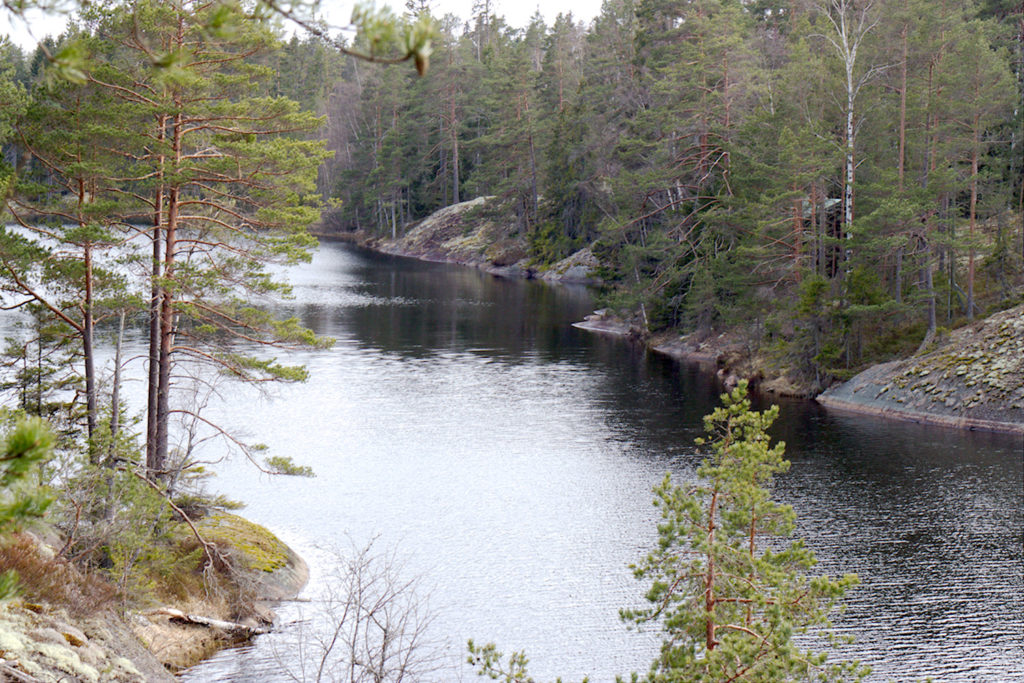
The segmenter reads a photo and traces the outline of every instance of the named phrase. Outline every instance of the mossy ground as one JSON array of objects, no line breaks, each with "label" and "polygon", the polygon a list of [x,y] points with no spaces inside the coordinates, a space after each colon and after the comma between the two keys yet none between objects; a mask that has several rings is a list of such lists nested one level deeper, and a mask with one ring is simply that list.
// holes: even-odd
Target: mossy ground
[{"label": "mossy ground", "polygon": [[208,542],[213,542],[232,550],[245,567],[254,571],[273,572],[288,565],[291,554],[289,548],[268,530],[236,515],[222,512],[217,512],[204,517],[196,524],[201,534]]}]

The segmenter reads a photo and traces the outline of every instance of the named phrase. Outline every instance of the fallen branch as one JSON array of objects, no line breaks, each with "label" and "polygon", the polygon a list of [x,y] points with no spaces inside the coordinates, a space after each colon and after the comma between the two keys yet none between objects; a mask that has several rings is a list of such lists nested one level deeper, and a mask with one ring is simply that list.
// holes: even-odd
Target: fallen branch
[{"label": "fallen branch", "polygon": [[32,676],[16,668],[10,664],[5,660],[0,660],[0,675],[4,676],[3,680],[8,680],[20,683],[42,683],[41,679]]},{"label": "fallen branch", "polygon": [[168,616],[173,623],[198,625],[223,631],[229,635],[239,637],[250,638],[254,636],[269,633],[271,629],[264,627],[254,627],[239,623],[216,619],[199,615],[187,614],[174,608],[165,607],[147,611],[147,615],[157,615]]}]

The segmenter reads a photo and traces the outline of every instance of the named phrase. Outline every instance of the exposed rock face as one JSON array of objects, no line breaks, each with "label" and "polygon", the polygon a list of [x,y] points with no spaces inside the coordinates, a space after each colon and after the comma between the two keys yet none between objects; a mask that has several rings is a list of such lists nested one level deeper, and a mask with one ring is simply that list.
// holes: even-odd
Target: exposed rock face
[{"label": "exposed rock face", "polygon": [[[85,619],[72,617],[65,610],[39,605],[19,605],[11,603],[0,607],[0,647],[4,660],[0,667],[0,680],[119,682],[144,683],[176,680],[163,667],[135,638],[126,624],[115,614],[107,612]],[[28,675],[19,679],[19,674]]]},{"label": "exposed rock face", "polygon": [[394,240],[377,238],[363,241],[365,245],[381,252],[473,267],[499,276],[517,278],[541,277],[546,280],[587,284],[598,282],[593,274],[597,261],[589,249],[583,249],[548,268],[539,268],[531,262],[528,252],[528,243],[524,235],[516,233],[486,215],[485,208],[490,196],[478,198],[443,208],[409,227],[404,235]]},{"label": "exposed rock face", "polygon": [[957,330],[935,348],[906,360],[892,362],[872,367],[842,385],[825,391],[817,400],[829,408],[967,428],[1024,433],[1024,306],[1018,306],[990,317],[971,326]]}]

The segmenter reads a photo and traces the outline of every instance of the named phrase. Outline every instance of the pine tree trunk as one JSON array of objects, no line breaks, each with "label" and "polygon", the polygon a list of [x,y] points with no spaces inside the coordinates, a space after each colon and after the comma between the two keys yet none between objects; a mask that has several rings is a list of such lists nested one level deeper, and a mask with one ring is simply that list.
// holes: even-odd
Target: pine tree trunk
[{"label": "pine tree trunk", "polygon": [[932,268],[932,263],[933,257],[930,242],[926,250],[925,278],[927,297],[928,295],[928,336],[934,336],[937,327],[936,302],[936,295],[934,287]]},{"label": "pine tree trunk", "polygon": [[814,240],[814,246],[815,272],[819,277],[824,277],[826,272],[824,267],[825,259],[824,242],[822,232],[822,227],[824,224],[824,217],[821,213],[819,197],[819,190],[817,182],[813,182],[811,188],[811,205],[810,210]]},{"label": "pine tree trunk", "polygon": [[894,298],[897,303],[902,303],[902,279],[903,275],[902,270],[904,251],[903,247],[901,245],[896,251],[894,273]]},{"label": "pine tree trunk", "polygon": [[85,287],[85,295],[83,305],[83,312],[82,331],[86,389],[87,422],[88,448],[90,461],[93,465],[98,463],[98,454],[95,447],[94,441],[97,429],[97,414],[98,410],[96,393],[94,337],[94,296],[92,244],[87,242],[84,247]]},{"label": "pine tree trunk", "polygon": [[904,183],[906,147],[906,120],[907,98],[908,45],[907,44],[908,27],[905,23],[900,33],[902,49],[900,79],[900,103],[898,169],[898,189],[901,194],[904,188]]},{"label": "pine tree trunk", "polygon": [[[442,143],[438,145],[439,163],[439,171],[438,175],[441,182],[441,207],[448,206],[448,176],[446,151]],[[440,140],[444,140],[444,114],[438,116],[438,131]]]},{"label": "pine tree trunk", "polygon": [[[92,243],[87,240],[82,244],[84,275],[84,299],[82,303],[82,319],[80,331],[82,339],[85,382],[87,434],[89,459],[94,465],[97,461],[94,441],[97,425],[97,409],[95,371],[95,354],[93,341],[94,325],[94,300],[93,263]],[[84,215],[84,209],[89,200],[85,179],[79,178],[77,182],[77,219],[80,226],[84,227],[87,221]]]},{"label": "pine tree trunk", "polygon": [[532,129],[529,135],[530,165],[531,171],[531,222],[535,227],[538,221],[538,183],[535,147]]},{"label": "pine tree trunk", "polygon": [[713,651],[716,645],[715,635],[716,625],[714,619],[715,598],[714,594],[715,574],[715,556],[713,547],[715,540],[715,517],[717,513],[718,491],[714,490],[709,503],[707,535],[708,550],[706,556],[705,583],[704,589],[705,607],[705,645],[708,652]]},{"label": "pine tree trunk", "polygon": [[[460,179],[459,181],[460,169],[459,140],[454,126],[451,131],[453,152],[452,167],[453,197],[453,203],[456,204],[460,203]],[[454,104],[452,116],[454,116]]]},{"label": "pine tree trunk", "polygon": [[108,467],[112,467],[116,451],[116,441],[120,427],[120,386],[123,343],[126,315],[122,308],[119,317],[119,328],[115,351],[111,396],[110,442],[108,450]]},{"label": "pine tree trunk", "polygon": [[[792,220],[793,230],[793,273],[794,281],[799,282],[801,278],[800,273],[800,260],[802,248],[802,199],[796,198],[793,202],[793,216]],[[793,187],[794,191],[799,188]]]},{"label": "pine tree trunk", "polygon": [[[164,476],[167,466],[170,405],[169,400],[172,353],[175,333],[174,326],[174,293],[172,287],[166,284],[161,287],[160,337],[157,415],[157,439],[153,462],[150,468],[151,475]],[[169,188],[167,200],[167,219],[165,229],[165,239],[163,269],[163,279],[172,284],[175,272],[176,243],[180,204],[179,187],[175,184]],[[183,116],[178,112],[173,118],[171,146],[175,170],[180,168],[182,159]]]},{"label": "pine tree trunk", "polygon": [[[161,273],[161,227],[163,219],[164,189],[162,185],[164,158],[162,154],[158,159],[157,184],[153,216],[151,282],[149,312],[149,347],[147,420],[146,441],[146,456],[147,468],[155,471],[157,458],[156,449],[158,438],[158,412],[160,349],[160,313],[161,291],[159,284]],[[162,144],[165,138],[167,116],[161,115],[157,117],[158,127],[157,138],[158,144]]]},{"label": "pine tree trunk", "polygon": [[976,226],[976,217],[977,209],[980,133],[979,129],[980,121],[980,116],[976,114],[973,121],[973,142],[971,162],[971,174],[969,216],[969,240],[967,304],[967,318],[969,322],[974,319],[975,303],[974,294],[975,272],[975,254],[974,241]]}]

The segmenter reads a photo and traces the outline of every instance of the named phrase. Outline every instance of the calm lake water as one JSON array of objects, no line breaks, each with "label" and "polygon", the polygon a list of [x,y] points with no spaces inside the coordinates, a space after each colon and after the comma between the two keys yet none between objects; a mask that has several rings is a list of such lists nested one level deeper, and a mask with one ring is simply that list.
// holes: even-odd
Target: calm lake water
[{"label": "calm lake water", "polygon": [[[612,681],[615,675],[645,669],[656,651],[657,635],[628,631],[616,618],[619,608],[639,604],[644,589],[626,568],[653,543],[656,519],[650,489],[667,472],[690,478],[699,460],[693,443],[720,390],[704,374],[621,342],[570,327],[594,307],[587,290],[499,279],[466,269],[369,254],[325,243],[311,264],[290,271],[296,297],[283,307],[318,332],[337,338],[334,348],[289,355],[311,371],[308,383],[275,389],[269,397],[227,384],[209,409],[223,423],[315,470],[316,478],[267,478],[238,456],[220,463],[210,488],[247,503],[246,516],[272,529],[307,558],[313,571],[302,602],[286,604],[278,611],[286,627],[246,647],[225,651],[182,675],[188,681],[277,681],[299,672],[296,632],[321,629],[311,616],[329,588],[335,553],[368,543],[401,559],[404,577],[418,577],[434,618],[426,634],[443,666],[426,680],[477,680],[463,662],[466,639],[497,642],[503,651],[526,649],[535,679]],[[787,443],[793,470],[778,482],[777,495],[797,508],[800,533],[817,552],[822,572],[857,572],[862,580],[835,623],[857,640],[845,653],[874,666],[873,680],[1024,681],[1024,448],[1023,439],[828,414],[806,402],[786,402],[775,433]]]}]

